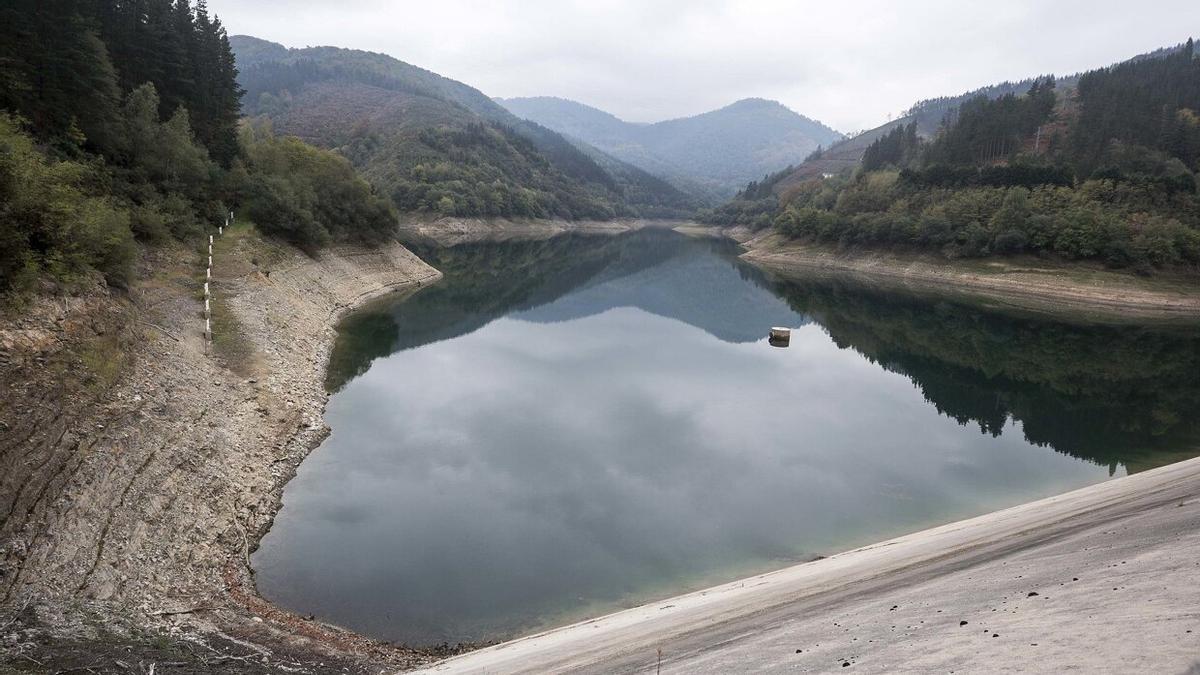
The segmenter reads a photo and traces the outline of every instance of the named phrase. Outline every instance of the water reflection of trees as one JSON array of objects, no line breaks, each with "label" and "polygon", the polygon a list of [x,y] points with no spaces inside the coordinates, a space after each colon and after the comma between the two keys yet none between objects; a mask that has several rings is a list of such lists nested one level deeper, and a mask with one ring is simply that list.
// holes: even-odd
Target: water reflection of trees
[{"label": "water reflection of trees", "polygon": [[[342,323],[327,375],[327,386],[333,392],[367,370],[375,359],[398,351],[465,335],[502,316],[522,311],[527,321],[558,321],[579,318],[625,304],[690,323],[725,341],[742,342],[758,340],[766,326],[782,322],[797,326],[802,319],[794,316],[770,291],[771,285],[760,271],[736,260],[737,246],[725,240],[693,239],[669,231],[648,229],[615,236],[565,235],[538,241],[465,244],[448,248],[415,248],[419,256],[444,273],[445,279],[402,302],[387,299],[353,314]],[[567,295],[593,287],[608,289],[570,306],[553,304]],[[661,274],[648,285],[638,275],[653,268]],[[728,270],[712,271],[712,265],[728,265]],[[753,285],[754,293],[743,293],[747,282]]]},{"label": "water reflection of trees", "polygon": [[336,391],[352,379],[366,372],[375,359],[406,349],[467,334],[502,316],[548,303],[597,278],[632,273],[679,253],[678,236],[668,232],[647,231],[618,236],[564,235],[542,240],[467,244],[446,248],[414,248],[418,255],[445,275],[442,281],[399,303],[385,301],[350,315],[339,328],[339,339],[331,358],[326,381],[329,391]]},{"label": "water reflection of trees", "polygon": [[962,423],[978,425],[982,433],[998,435],[1010,419],[1019,420],[1028,441],[1115,468],[1120,463],[1132,472],[1200,453],[1200,327],[1092,325],[1053,322],[1043,318],[1020,317],[963,305],[898,295],[828,282],[804,285],[781,283],[777,289],[795,309],[816,318],[840,347],[851,348],[890,370],[910,377],[937,411]]},{"label": "water reflection of trees", "polygon": [[[759,287],[769,287],[798,313],[816,318],[840,347],[853,349],[883,367],[911,378],[939,413],[997,436],[1011,419],[1018,420],[1028,441],[1115,468],[1119,464],[1134,471],[1200,452],[1200,327],[1107,325],[1060,322],[832,282],[772,283],[748,265],[736,265],[741,278]],[[332,391],[366,371],[374,359],[402,350],[464,335],[506,314],[544,306],[575,290],[645,270],[700,245],[715,247],[721,256],[732,254],[717,242],[683,241],[672,233],[651,231],[613,237],[560,236],[546,240],[467,245],[419,251],[422,256],[446,275],[443,281],[400,303],[387,302],[350,316],[342,325],[326,381]],[[679,317],[721,336],[721,317],[693,312]],[[681,278],[678,284],[703,282]]]}]

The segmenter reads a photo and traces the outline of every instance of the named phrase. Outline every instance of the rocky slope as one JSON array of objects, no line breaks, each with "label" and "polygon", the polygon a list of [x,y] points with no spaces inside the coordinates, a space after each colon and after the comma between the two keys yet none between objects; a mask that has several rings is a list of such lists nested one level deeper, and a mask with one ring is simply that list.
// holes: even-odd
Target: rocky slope
[{"label": "rocky slope", "polygon": [[7,383],[0,397],[0,668],[118,670],[119,663],[170,666],[177,672],[283,672],[363,669],[361,658],[397,666],[421,661],[421,655],[372,643],[342,631],[278,611],[256,596],[247,557],[275,513],[283,487],[299,463],[327,432],[321,418],[326,397],[322,383],[337,316],[368,297],[434,281],[441,275],[397,243],[377,250],[336,249],[311,259],[290,248],[267,244],[243,231],[219,239],[214,254],[213,344],[203,341],[200,251],[160,251],[145,263],[144,280],[124,296],[99,286],[79,297],[42,296],[18,315],[0,317],[0,379]]}]

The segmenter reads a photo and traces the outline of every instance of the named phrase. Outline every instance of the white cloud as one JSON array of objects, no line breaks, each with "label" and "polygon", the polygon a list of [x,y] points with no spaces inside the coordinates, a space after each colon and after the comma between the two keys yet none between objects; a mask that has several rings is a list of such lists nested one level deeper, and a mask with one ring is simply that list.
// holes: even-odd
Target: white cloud
[{"label": "white cloud", "polygon": [[1100,66],[1186,39],[1188,30],[1200,25],[1200,4],[1190,0],[1165,0],[1136,3],[1108,0],[972,2],[941,0],[901,3],[867,0],[855,2],[709,1],[570,0],[395,2],[380,0],[209,0],[232,34],[249,34],[295,46],[327,44],[378,51],[470,84],[493,96],[555,95],[579,100],[637,122],[695,114],[749,96],[769,97],[842,130],[873,127],[921,98],[953,94],[991,83],[1049,72],[1063,74]]}]

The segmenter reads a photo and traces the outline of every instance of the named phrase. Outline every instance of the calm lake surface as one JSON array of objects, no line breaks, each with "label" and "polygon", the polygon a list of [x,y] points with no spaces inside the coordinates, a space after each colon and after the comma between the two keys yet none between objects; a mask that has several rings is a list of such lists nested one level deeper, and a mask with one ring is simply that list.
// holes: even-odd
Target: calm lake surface
[{"label": "calm lake surface", "polygon": [[[328,440],[306,460],[286,490],[283,509],[253,559],[261,592],[279,605],[381,638],[411,644],[494,640],[833,553],[854,546],[1060,492],[1200,454],[1200,334],[1195,327],[1090,325],[1014,316],[958,304],[832,284],[775,282],[736,260],[734,246],[657,230],[614,237],[563,236],[546,241],[464,246],[420,252],[446,279],[407,298],[376,303],[343,321],[329,372]],[[765,333],[771,325],[794,327],[789,348],[769,347]]]}]

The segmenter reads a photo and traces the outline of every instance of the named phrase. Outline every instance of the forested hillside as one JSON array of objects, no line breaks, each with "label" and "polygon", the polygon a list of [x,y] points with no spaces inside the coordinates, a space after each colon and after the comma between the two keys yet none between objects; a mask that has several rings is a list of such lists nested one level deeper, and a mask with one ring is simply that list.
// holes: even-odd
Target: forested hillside
[{"label": "forested hillside", "polygon": [[238,129],[241,90],[236,81],[237,70],[224,28],[201,1],[193,6],[186,0],[147,0],[138,3],[13,0],[0,6],[0,293],[7,302],[19,298],[41,277],[67,286],[83,282],[98,271],[113,286],[131,282],[139,243],[149,245],[175,240],[195,243],[232,207],[254,217],[261,231],[312,249],[334,240],[378,240],[394,230],[396,212],[338,155],[259,130]]},{"label": "forested hillside", "polygon": [[480,92],[468,86],[381,54],[329,47],[292,49],[247,36],[235,36],[231,41],[241,69],[239,81],[246,90],[245,113],[268,118],[277,130],[344,154],[403,211],[462,216],[553,217],[572,219],[605,219],[623,216],[675,216],[688,214],[696,207],[691,198],[668,184],[630,166],[605,167],[557,133],[514,116]]},{"label": "forested hillside", "polygon": [[1191,40],[1185,46],[1082,74],[1065,88],[1051,76],[1033,80],[1020,94],[982,95],[961,102],[932,137],[924,137],[916,120],[891,126],[864,149],[860,167],[839,173],[777,178],[769,191],[753,183],[709,218],[714,223],[773,227],[794,238],[850,246],[879,246],[937,251],[949,257],[975,257],[1028,252],[1070,259],[1090,259],[1147,272],[1156,267],[1200,266],[1200,200],[1197,196],[1197,174],[1200,168],[1200,62]]},{"label": "forested hillside", "polygon": [[[1043,76],[981,87],[961,94],[921,100],[911,106],[900,118],[845,139],[824,148],[799,164],[791,174],[776,181],[777,192],[785,190],[791,186],[825,173],[837,173],[858,167],[866,149],[879,138],[891,132],[897,127],[914,126],[917,135],[924,139],[932,138],[947,122],[953,121],[964,103],[979,98],[995,99],[1010,94],[1017,96],[1025,95],[1034,83],[1049,76]],[[1058,79],[1058,87],[1066,89],[1074,88],[1080,75],[1076,74]],[[1149,58],[1163,55],[1169,50],[1160,50],[1156,53],[1137,58]]]},{"label": "forested hillside", "polygon": [[828,147],[842,138],[841,134],[818,122],[798,114],[777,102],[760,99],[743,99],[721,109],[694,116],[647,124],[628,123],[608,113],[573,101],[551,97],[500,99],[500,103],[517,115],[594,146],[613,156],[671,180],[682,188],[719,201],[727,198],[748,181],[797,163],[819,146]]}]

